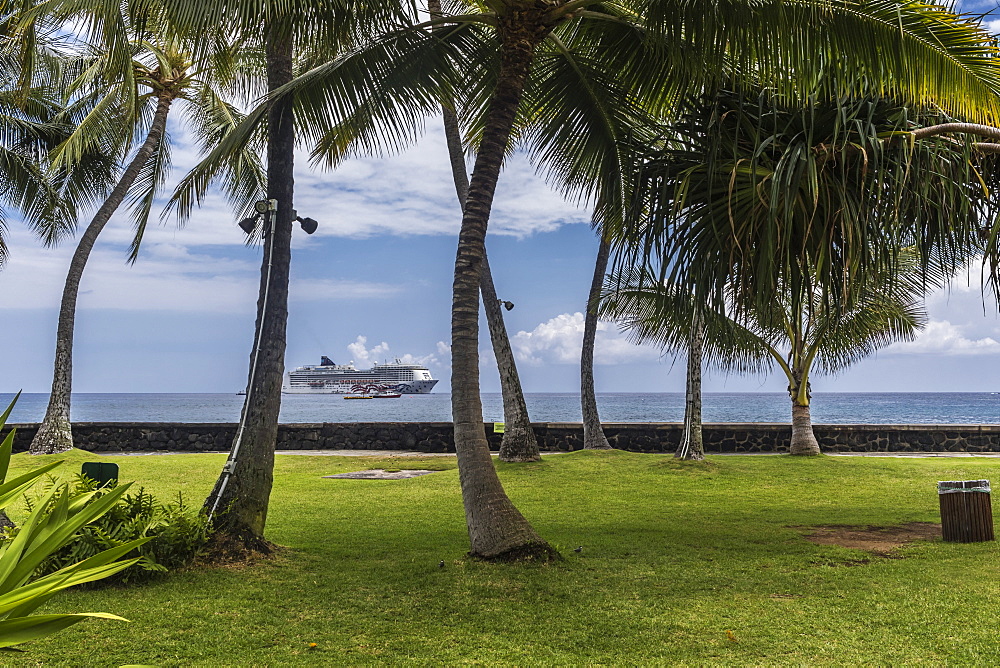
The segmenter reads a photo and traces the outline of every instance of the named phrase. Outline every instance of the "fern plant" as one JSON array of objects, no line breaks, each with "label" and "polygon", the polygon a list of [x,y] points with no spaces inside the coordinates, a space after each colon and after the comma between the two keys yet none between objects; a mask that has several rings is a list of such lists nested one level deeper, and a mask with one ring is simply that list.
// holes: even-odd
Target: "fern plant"
[{"label": "fern plant", "polygon": [[[150,539],[128,556],[139,557],[134,565],[102,580],[100,584],[132,584],[150,579],[161,573],[190,564],[207,541],[210,529],[206,516],[186,505],[180,493],[176,502],[166,504],[158,502],[154,496],[140,488],[137,492],[124,495],[101,516],[91,523],[82,527],[70,541],[43,561],[38,570],[37,575],[46,575],[78,561],[141,538]],[[74,495],[91,494],[91,503],[111,492],[114,487],[99,487],[96,481],[80,475],[70,486]],[[44,490],[42,495],[26,499],[29,511],[52,512],[52,503],[43,504]],[[18,528],[7,530],[7,540],[16,537]],[[56,481],[50,480],[48,484],[53,486]]]}]

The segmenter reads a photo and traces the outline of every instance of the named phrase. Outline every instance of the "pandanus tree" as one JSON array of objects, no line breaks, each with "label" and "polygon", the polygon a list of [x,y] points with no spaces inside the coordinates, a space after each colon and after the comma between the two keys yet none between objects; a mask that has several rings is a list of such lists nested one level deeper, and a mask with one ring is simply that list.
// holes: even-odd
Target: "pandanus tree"
[{"label": "pandanus tree", "polygon": [[912,336],[923,320],[917,305],[924,288],[950,275],[977,253],[996,254],[984,241],[983,225],[997,214],[995,159],[972,143],[931,137],[911,140],[940,116],[915,112],[879,99],[842,99],[803,105],[784,102],[760,91],[726,92],[692,102],[686,113],[664,133],[665,141],[650,150],[640,172],[637,206],[646,214],[621,254],[639,262],[618,274],[615,313],[626,316],[636,335],[674,347],[690,332],[694,306],[705,309],[706,354],[729,370],[755,370],[766,360],[778,365],[788,378],[793,410],[793,454],[818,454],[809,416],[809,375],[814,363],[833,373],[894,340]]},{"label": "pandanus tree", "polygon": [[[982,119],[998,116],[996,62],[987,33],[937,5],[806,2],[724,5],[656,0],[614,3],[591,0],[498,0],[482,4],[459,3],[470,10],[360,40],[351,51],[300,76],[249,117],[244,140],[277,102],[291,97],[316,145],[315,155],[334,163],[348,151],[402,143],[417,135],[424,118],[461,93],[474,112],[477,150],[456,255],[452,318],[452,396],[457,452],[472,554],[492,560],[551,553],[549,548],[507,498],[492,465],[483,428],[478,376],[478,294],[486,227],[503,158],[523,132],[516,130],[519,113],[529,120],[535,109],[522,103],[536,84],[543,49],[566,49],[563,34],[574,31],[576,52],[590,54],[645,106],[666,108],[677,90],[700,90],[733,69],[754,73],[786,92],[814,90],[821,73],[830,72],[824,89],[840,93],[874,88],[891,91],[907,101],[935,101],[945,109]],[[558,132],[588,140],[568,116]],[[490,63],[484,76],[468,76],[469,62]],[[227,148],[222,147],[205,162],[207,169]],[[847,53],[838,69],[827,65]],[[242,138],[237,132],[230,148]]]},{"label": "pandanus tree", "polygon": [[[608,294],[603,308],[619,320],[635,342],[657,344],[669,351],[696,350],[691,359],[700,363],[702,356],[725,371],[744,373],[762,372],[777,366],[786,377],[792,406],[791,455],[820,455],[820,448],[814,434],[810,414],[810,380],[815,369],[834,374],[897,340],[911,340],[927,319],[921,303],[927,284],[916,260],[916,253],[910,248],[905,255],[897,256],[902,266],[856,292],[848,302],[831,309],[831,300],[817,282],[799,288],[806,294],[795,294],[786,286],[781,286],[766,312],[757,306],[741,309],[709,309],[673,286],[656,284],[656,273],[616,275],[609,282],[618,287]],[[688,391],[689,401],[695,391]]]},{"label": "pandanus tree", "polygon": [[[240,115],[217,86],[219,73],[232,71],[233,62],[252,53],[217,38],[212,55],[212,67],[197,68],[191,58],[191,43],[167,33],[161,12],[144,14],[141,22],[120,12],[114,22],[115,40],[102,42],[98,32],[93,43],[82,45],[78,76],[66,87],[66,102],[86,102],[89,109],[69,135],[49,155],[54,170],[72,170],[97,148],[123,164],[116,182],[103,195],[103,199],[78,242],[69,267],[59,311],[52,385],[48,407],[29,450],[36,455],[68,450],[73,444],[70,422],[73,341],[77,300],[84,269],[97,239],[122,203],[131,206],[135,232],[128,259],[135,262],[154,201],[170,169],[170,147],[167,131],[168,115],[177,101],[197,136],[204,141],[215,141],[238,123]],[[231,180],[226,193],[243,209],[258,191],[259,171],[255,156],[243,152],[226,163]],[[24,20],[35,21],[45,14],[38,7]]]}]

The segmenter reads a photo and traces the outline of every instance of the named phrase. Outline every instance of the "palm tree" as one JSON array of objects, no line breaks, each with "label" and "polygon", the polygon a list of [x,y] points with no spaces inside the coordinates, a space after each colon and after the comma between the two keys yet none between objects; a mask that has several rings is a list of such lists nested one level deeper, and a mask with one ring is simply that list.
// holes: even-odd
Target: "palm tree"
[{"label": "palm tree", "polygon": [[676,458],[688,460],[704,460],[704,450],[702,420],[702,367],[705,335],[702,312],[694,310],[689,326],[687,351],[684,428],[681,440],[675,454]]},{"label": "palm tree", "polygon": [[[128,260],[135,261],[153,202],[170,167],[169,142],[166,138],[168,113],[177,99],[186,104],[187,117],[205,138],[223,134],[240,120],[239,114],[212,86],[209,71],[197,72],[183,42],[169,38],[157,40],[155,29],[157,16],[151,15],[139,30],[120,17],[119,29],[137,36],[125,46],[131,56],[125,72],[119,66],[120,53],[98,48],[93,57],[87,57],[77,77],[67,88],[67,98],[89,100],[89,111],[64,141],[52,151],[51,160],[55,169],[69,170],[97,148],[120,160],[130,153],[135,135],[145,135],[79,240],[69,268],[60,305],[52,386],[48,408],[29,449],[34,454],[47,454],[72,448],[70,413],[72,378],[72,349],[77,298],[84,269],[97,238],[120,206],[128,201],[134,210],[136,233]],[[234,162],[238,162],[229,194],[244,209],[258,179],[255,157],[243,153]],[[218,50],[219,62],[226,62],[235,52],[225,47]]]},{"label": "palm tree", "polygon": [[[9,33],[11,27],[5,22],[0,27],[0,79],[7,83],[0,88],[0,185],[0,260],[1,268],[8,256],[4,223],[9,217],[8,207],[18,210],[31,230],[47,245],[51,245],[72,232],[75,220],[74,197],[64,197],[65,192],[76,193],[80,185],[78,177],[82,172],[52,176],[47,173],[47,152],[65,133],[65,126],[74,111],[61,106],[59,81],[62,71],[62,63],[43,54],[31,54],[32,58],[41,62],[29,73],[20,73],[18,43]],[[86,178],[101,182],[92,154],[85,166],[91,169]],[[35,49],[47,52],[46,43],[36,36],[31,42]]]},{"label": "palm tree", "polygon": [[729,370],[759,370],[767,360],[780,366],[788,379],[793,408],[792,454],[819,454],[809,418],[810,373],[815,361],[832,373],[894,340],[912,336],[923,320],[916,303],[923,290],[983,250],[980,221],[994,219],[999,205],[989,192],[997,179],[993,158],[983,157],[974,144],[924,138],[905,145],[892,140],[902,134],[922,135],[913,120],[935,120],[879,100],[842,100],[803,107],[783,104],[764,95],[723,92],[713,99],[698,102],[667,132],[668,139],[650,152],[640,180],[642,200],[649,214],[623,256],[640,259],[637,267],[621,272],[610,310],[626,317],[640,339],[653,339],[675,348],[687,341],[696,304],[705,309],[706,349],[715,361]]},{"label": "palm tree", "polygon": [[622,264],[633,265],[636,258],[651,257],[659,264],[660,280],[694,292],[702,299],[719,305],[724,296],[736,294],[735,308],[751,304],[764,312],[779,287],[822,285],[833,304],[850,301],[855,286],[863,290],[869,275],[880,276],[895,269],[900,249],[916,246],[923,267],[938,263],[946,275],[966,263],[970,250],[982,247],[992,257],[996,250],[980,242],[983,220],[992,220],[996,205],[984,183],[995,177],[990,158],[972,142],[937,136],[910,141],[905,137],[919,138],[920,126],[939,124],[940,113],[931,114],[884,101],[853,98],[799,105],[775,99],[769,94],[726,92],[691,103],[685,115],[665,133],[671,139],[648,151],[638,181],[635,214],[622,238],[628,238]]},{"label": "palm tree", "polygon": [[[498,299],[488,260],[484,252],[484,261],[480,289],[494,352],[497,361],[504,407],[504,417],[505,427],[499,452],[500,461],[513,462],[524,462],[537,461],[541,459],[536,436],[532,428],[513,353],[503,318],[500,299]],[[469,186],[469,181],[458,116],[452,106],[444,103],[441,109],[448,153],[460,206],[464,208]],[[428,0],[428,10],[433,18],[443,16],[440,0]]]},{"label": "palm tree", "polygon": [[910,340],[927,320],[921,301],[927,285],[914,248],[898,256],[900,264],[892,273],[863,287],[849,302],[833,309],[829,296],[817,282],[804,289],[806,294],[797,294],[791,286],[784,286],[765,312],[756,306],[728,311],[699,308],[697,302],[675,286],[656,286],[655,272],[647,272],[645,276],[630,272],[613,278],[620,287],[608,295],[605,308],[621,320],[637,343],[658,343],[667,349],[692,348],[692,339],[702,338],[704,352],[719,366],[728,371],[760,371],[777,364],[787,379],[792,411],[791,455],[820,455],[810,416],[810,378],[815,365],[827,373],[836,373],[896,340]]},{"label": "palm tree", "polygon": [[[297,123],[314,121],[296,117],[290,100],[279,99],[257,108],[235,133],[222,137],[202,163],[205,168],[188,174],[170,199],[185,216],[214,182],[224,185],[229,177],[226,168],[232,157],[259,143],[261,126],[266,125],[264,139],[267,155],[267,199],[277,201],[277,209],[263,229],[262,240],[265,251],[262,262],[254,345],[250,357],[247,392],[238,432],[227,462],[206,502],[218,535],[235,539],[250,549],[269,551],[264,535],[271,486],[284,363],[291,236],[294,219],[294,153]],[[222,0],[208,4],[198,0],[160,0],[168,24],[183,34],[196,34],[221,28],[223,34],[234,34],[246,47],[261,46],[265,53],[266,89],[270,94],[291,82],[298,60],[305,65],[330,58],[334,54],[349,48],[358,37],[380,29],[396,19],[400,10],[391,3],[358,4],[341,1],[299,0]]]},{"label": "palm tree", "polygon": [[610,244],[602,234],[599,240],[599,245],[591,287],[589,292],[585,316],[581,360],[581,403],[583,423],[584,449],[612,449],[603,431],[597,407],[594,375],[594,351],[598,321],[598,301],[607,270],[610,253]]}]

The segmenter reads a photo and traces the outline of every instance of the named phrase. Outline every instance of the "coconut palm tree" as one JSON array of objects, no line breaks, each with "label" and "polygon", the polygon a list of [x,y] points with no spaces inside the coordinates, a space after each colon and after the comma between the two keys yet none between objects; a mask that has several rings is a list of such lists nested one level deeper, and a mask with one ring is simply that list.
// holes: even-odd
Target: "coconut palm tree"
[{"label": "coconut palm tree", "polygon": [[[72,382],[72,349],[77,297],[85,265],[100,234],[122,203],[131,204],[136,232],[128,259],[135,262],[153,203],[170,167],[169,141],[166,136],[168,115],[175,101],[181,101],[189,121],[203,139],[217,138],[240,121],[239,111],[224,101],[224,94],[213,88],[212,73],[195,69],[183,42],[169,37],[157,40],[155,15],[150,15],[140,29],[119,16],[119,29],[136,37],[124,45],[131,57],[125,70],[120,68],[120,54],[91,45],[77,76],[66,89],[67,101],[89,100],[89,110],[69,135],[49,156],[55,170],[71,170],[87,155],[98,149],[121,161],[132,151],[135,137],[143,138],[80,238],[70,264],[60,306],[52,387],[46,413],[29,450],[34,454],[46,454],[71,449],[70,407]],[[260,182],[259,169],[254,156],[244,152],[228,162],[231,181],[228,193],[239,207],[246,209]],[[231,44],[216,51],[217,62],[228,64],[238,53]]]},{"label": "coconut palm tree", "polygon": [[[484,252],[483,272],[480,289],[492,344],[498,367],[504,408],[505,427],[499,452],[500,461],[513,462],[525,462],[541,460],[536,436],[532,428],[513,353],[502,314],[501,301],[497,295],[488,260]],[[448,152],[460,206],[464,207],[469,185],[469,180],[459,121],[453,102],[443,104],[441,110]],[[428,11],[433,18],[443,16],[440,0],[428,0]]]},{"label": "coconut palm tree", "polygon": [[598,302],[607,270],[610,253],[610,243],[600,234],[598,251],[593,278],[588,297],[585,315],[581,357],[581,404],[583,424],[583,449],[612,449],[604,433],[601,424],[597,405],[594,375],[594,351],[598,321]]},{"label": "coconut palm tree", "polygon": [[[207,168],[187,175],[170,199],[182,216],[188,215],[209,187],[217,183],[225,187],[229,178],[225,165],[248,147],[264,145],[267,154],[266,197],[278,204],[262,231],[263,255],[254,342],[250,357],[247,392],[239,429],[226,464],[206,503],[218,535],[238,540],[250,549],[269,550],[264,534],[271,487],[284,361],[291,237],[294,215],[294,151],[298,124],[314,123],[314,119],[297,117],[289,100],[279,100],[257,108],[239,134],[220,138],[217,149],[204,158]],[[264,70],[253,73],[267,81],[263,89],[272,93],[291,82],[296,66],[322,62],[351,47],[355,40],[382,30],[398,18],[400,10],[394,3],[354,3],[343,0],[220,0],[209,4],[198,0],[159,0],[167,24],[182,34],[196,36],[206,32],[233,35],[246,47],[256,47],[265,53]],[[212,39],[195,39],[196,51],[210,50]],[[90,2],[86,0],[56,0],[62,2]]]},{"label": "coconut palm tree", "polygon": [[[6,83],[0,87],[0,267],[7,261],[5,223],[13,209],[18,210],[29,228],[47,245],[54,244],[73,230],[75,221],[74,206],[84,194],[93,190],[89,187],[79,191],[80,181],[69,174],[53,175],[47,173],[48,151],[62,139],[74,110],[63,107],[60,100],[63,63],[49,56],[47,45],[36,37],[31,42],[34,48],[46,53],[29,56],[39,62],[30,73],[22,74],[19,67],[20,45],[9,33],[10,25],[0,21],[0,79]],[[86,165],[93,170],[84,177],[101,183],[92,155]]]}]

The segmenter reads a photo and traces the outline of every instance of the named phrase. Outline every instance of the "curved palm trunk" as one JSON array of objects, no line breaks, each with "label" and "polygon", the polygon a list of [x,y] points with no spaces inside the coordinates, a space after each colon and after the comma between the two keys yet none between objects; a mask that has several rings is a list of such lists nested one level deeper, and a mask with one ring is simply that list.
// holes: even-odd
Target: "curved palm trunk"
[{"label": "curved palm trunk", "polygon": [[484,248],[483,265],[480,287],[492,343],[497,362],[500,379],[504,409],[505,428],[499,451],[499,460],[507,462],[528,462],[541,460],[537,439],[531,424],[514,357],[503,318],[501,307],[497,297],[487,256]]},{"label": "curved palm trunk", "polygon": [[[292,231],[294,134],[291,101],[285,100],[272,105],[268,118],[267,173],[267,197],[279,201],[273,228],[265,223],[264,246],[256,325],[259,336],[251,355],[248,387],[243,416],[245,428],[234,443],[230,458],[205,505],[219,508],[213,519],[217,531],[234,537],[250,548],[267,551],[269,547],[263,538],[273,477],[274,456],[284,370],[291,235]],[[292,80],[292,41],[271,25],[266,44],[268,87],[272,91]]]},{"label": "curved palm trunk", "polygon": [[[536,437],[532,428],[517,369],[492,277],[487,255],[484,247],[483,264],[480,288],[495,357],[497,361],[504,407],[505,428],[498,457],[503,461],[514,462],[537,461],[541,459]],[[456,112],[444,106],[442,110],[447,146],[458,198],[463,209],[468,195],[469,186]],[[435,0],[430,0],[428,6],[430,11],[440,13],[440,3]]]},{"label": "curved palm trunk", "polygon": [[47,411],[29,448],[30,454],[48,454],[65,451],[73,447],[70,417],[72,382],[72,352],[75,323],[75,315],[80,283],[87,261],[98,236],[121,204],[143,168],[157,150],[163,138],[172,98],[165,96],[159,99],[148,134],[109,196],[101,206],[83,234],[73,255],[65,283],[59,312],[52,386]]},{"label": "curved palm trunk", "polygon": [[704,323],[697,310],[692,318],[687,357],[684,434],[681,442],[675,454],[676,458],[691,460],[704,460],[702,421],[702,366],[704,331]]},{"label": "curved palm trunk", "polygon": [[486,120],[482,142],[474,167],[457,248],[453,292],[452,325],[452,404],[456,451],[472,556],[492,560],[528,558],[551,558],[557,554],[535,531],[506,495],[492,462],[484,429],[480,394],[478,346],[479,332],[479,297],[488,220],[501,166],[536,45],[549,32],[515,17],[498,17],[502,49],[501,68]]},{"label": "curved palm trunk", "polygon": [[602,429],[597,406],[594,376],[594,352],[598,320],[597,307],[610,255],[610,246],[601,233],[595,268],[587,303],[581,357],[581,404],[583,421],[584,449],[612,449]]}]

